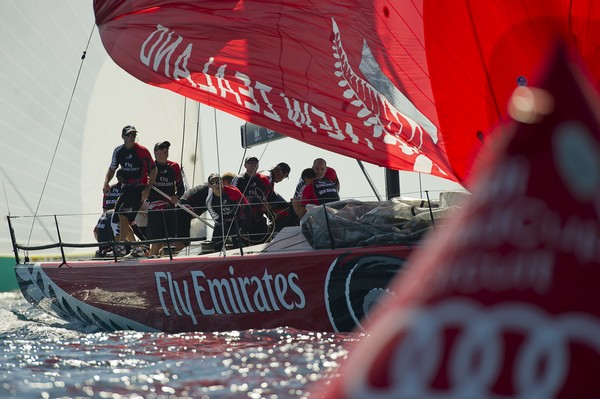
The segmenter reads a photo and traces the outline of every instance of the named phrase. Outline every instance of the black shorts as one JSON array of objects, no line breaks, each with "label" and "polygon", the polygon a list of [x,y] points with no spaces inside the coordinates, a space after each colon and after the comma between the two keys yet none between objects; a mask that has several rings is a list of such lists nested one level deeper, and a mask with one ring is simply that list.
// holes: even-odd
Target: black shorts
[{"label": "black shorts", "polygon": [[115,208],[115,213],[121,215],[125,215],[130,222],[133,222],[141,206],[142,200],[142,192],[146,186],[133,186],[131,187],[126,187],[123,192],[119,197],[116,203]]},{"label": "black shorts", "polygon": [[171,207],[160,210],[148,210],[148,222],[146,232],[146,239],[155,239],[169,237],[176,237],[178,232],[177,225],[177,209]]}]

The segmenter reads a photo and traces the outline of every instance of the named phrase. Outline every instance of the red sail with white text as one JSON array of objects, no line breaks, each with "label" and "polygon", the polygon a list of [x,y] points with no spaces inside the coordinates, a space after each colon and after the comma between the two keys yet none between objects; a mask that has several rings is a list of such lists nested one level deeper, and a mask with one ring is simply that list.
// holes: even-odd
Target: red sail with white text
[{"label": "red sail with white text", "polygon": [[599,32],[600,7],[594,2],[557,0],[507,1],[357,1],[246,1],[150,0],[146,1],[94,0],[94,9],[102,40],[110,56],[126,71],[144,82],[171,90],[244,119],[316,146],[392,169],[423,172],[468,184],[477,155],[488,135],[505,117],[507,100],[515,86],[530,81],[556,38],[561,38],[583,59],[597,83],[600,72],[596,45]]}]

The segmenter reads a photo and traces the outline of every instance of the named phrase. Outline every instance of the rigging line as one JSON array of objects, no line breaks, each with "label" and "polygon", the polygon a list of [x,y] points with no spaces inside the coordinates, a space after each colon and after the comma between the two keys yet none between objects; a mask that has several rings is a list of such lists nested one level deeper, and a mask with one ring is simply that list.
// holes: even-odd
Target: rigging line
[{"label": "rigging line", "polygon": [[237,173],[238,175],[242,173],[241,171],[244,164],[244,161],[247,156],[247,148],[244,148],[244,153],[243,151],[242,157],[240,161],[240,163],[238,167],[238,171]]},{"label": "rigging line", "polygon": [[[275,218],[274,214],[268,207],[269,204],[266,193],[258,187],[256,187],[257,193],[262,195],[258,198],[260,204],[268,210],[263,213],[266,215],[271,214],[274,222]],[[273,222],[271,230],[269,233],[269,228],[267,228],[267,232],[264,234],[267,238],[267,242],[271,240],[275,233],[275,225]],[[263,240],[252,240],[252,234],[249,235],[248,241],[254,244],[259,243]]]},{"label": "rigging line", "polygon": [[197,159],[198,151],[199,140],[200,128],[200,115],[201,103],[197,101],[197,112],[196,129],[195,144],[194,151],[193,166],[192,187],[195,187],[195,181],[196,169],[198,158]]},{"label": "rigging line", "polygon": [[[226,256],[226,239],[229,235],[229,231],[225,235],[225,225],[223,205],[223,198],[224,192],[222,179],[221,178],[219,183],[220,187],[220,193],[219,197],[221,217],[221,234],[223,241],[222,249],[223,255]],[[213,115],[215,131],[216,152],[217,160],[217,172],[220,179],[221,175],[220,156],[219,144],[218,125],[216,112],[216,108],[213,108]],[[216,229],[213,229],[213,234],[218,233]]]},{"label": "rigging line", "polygon": [[8,200],[6,188],[4,182],[2,184],[3,186],[3,188],[6,204],[9,217],[11,214],[9,205],[9,201]]},{"label": "rigging line", "polygon": [[[33,214],[34,212],[27,199],[21,192],[17,186],[6,172],[0,164],[0,171],[18,196],[21,200],[21,203],[24,204],[27,209]],[[46,234],[49,240],[53,240],[53,237],[47,226],[44,224],[42,224],[42,228]],[[8,198],[7,201],[7,207],[8,205]],[[6,195],[6,190],[5,193]]]},{"label": "rigging line", "polygon": [[221,174],[220,155],[219,143],[218,126],[218,124],[216,112],[216,108],[213,108],[213,119],[215,130],[215,135],[217,163],[217,172],[220,178]]},{"label": "rigging line", "polygon": [[[244,152],[238,168],[238,176],[242,174],[242,166],[244,165],[244,161],[246,157],[247,152],[247,148],[244,146]],[[236,206],[234,212],[236,216],[242,206],[242,198],[236,203]],[[223,233],[227,237],[230,235],[233,224],[230,224],[228,231]],[[246,196],[246,192],[248,188],[248,183],[245,187],[243,192],[240,190],[242,197]],[[217,147],[217,156],[219,156],[218,146]],[[260,163],[262,155],[258,157]],[[219,176],[221,176],[220,169],[218,170]],[[215,115],[215,127],[217,123]],[[251,206],[249,204],[243,206]],[[236,188],[240,189],[238,188],[236,185]],[[264,150],[263,153],[264,155]],[[221,208],[222,210],[222,205]],[[239,225],[238,228],[239,230]],[[218,140],[217,143],[218,144]]]},{"label": "rigging line", "polygon": [[184,187],[184,192],[190,188],[188,184],[187,178],[184,171],[184,166],[183,162],[184,160],[184,156],[186,125],[186,121],[187,99],[188,98],[184,97],[184,111],[183,115],[182,136],[181,147],[180,164],[179,162],[181,175]]},{"label": "rigging line", "polygon": [[[242,165],[244,165],[247,152],[247,148],[244,148],[244,152],[238,172],[238,176],[242,174],[241,169]],[[260,161],[264,155],[273,137],[267,141],[267,142],[264,149],[258,157],[260,165]],[[248,182],[244,188],[242,195],[245,197],[250,184],[249,180]],[[241,206],[242,200],[241,198],[240,201],[237,203],[235,212],[237,213],[242,205]],[[254,175],[250,176],[250,180],[260,172],[257,169],[254,174]],[[269,201],[265,201],[266,204]],[[252,204],[248,204],[249,207]]]},{"label": "rigging line", "polygon": [[[225,232],[224,208],[223,203],[223,196],[225,192],[223,181],[221,178],[222,175],[220,161],[219,139],[218,130],[218,124],[216,112],[216,108],[213,108],[213,112],[215,132],[217,160],[217,172],[219,176],[220,180],[219,185],[220,191],[219,202],[220,200],[221,223],[221,234],[223,241],[223,245],[221,251],[223,254],[223,256],[226,256],[226,240],[229,236],[234,223],[237,227],[237,216],[238,208],[235,209],[234,214],[234,222],[230,224],[227,232]],[[219,232],[213,229],[213,235]],[[237,228],[239,235],[239,225]],[[239,207],[240,203],[236,206]],[[240,244],[241,247],[241,241]]]},{"label": "rigging line", "polygon": [[[272,220],[273,218],[273,224],[272,229],[268,236],[267,242],[271,240],[275,233],[275,225],[274,221],[276,218],[271,210],[269,210],[265,213],[273,215]],[[260,165],[260,161],[263,157],[274,138],[274,136],[270,136],[272,137],[267,141],[263,150],[258,157]],[[241,168],[244,163],[246,157],[247,151],[247,147],[244,147],[244,151],[240,166],[237,174],[241,174]],[[268,210],[268,205],[269,203],[263,191],[262,193],[264,198],[265,196],[265,201],[262,201],[262,205],[264,205]],[[245,196],[248,188],[250,184],[247,184],[244,189],[243,196]],[[241,206],[241,198],[237,205],[236,212],[238,211]],[[259,174],[258,169],[251,178],[255,175]],[[252,242],[250,234],[248,241]],[[274,189],[274,183],[273,186],[273,192],[275,192]]]},{"label": "rigging line", "polygon": [[358,159],[356,160],[362,172],[371,188],[375,195],[378,201],[381,201],[381,198],[370,176],[366,170],[361,160]]},{"label": "rigging line", "polygon": [[184,147],[185,141],[186,121],[187,101],[187,97],[184,97],[183,114],[183,115],[182,136],[180,160],[180,164],[182,168],[183,167]]},{"label": "rigging line", "polygon": [[31,239],[36,218],[35,217],[39,210],[43,197],[54,163],[67,120],[74,96],[86,56],[96,25],[94,24],[90,33],[85,49],[82,54],[79,68],[72,91],[62,124],[52,157],[40,195],[32,221],[31,227],[27,243],[30,244]]},{"label": "rigging line", "polygon": [[[238,168],[238,174],[241,174],[242,167],[244,166],[244,161],[247,156],[249,146],[244,146],[244,151],[242,157],[240,161],[240,164]],[[273,139],[274,135],[266,142],[265,147],[258,157],[260,163],[269,145]],[[258,169],[257,172],[258,174]]]},{"label": "rigging line", "polygon": [[[244,146],[244,150],[243,155],[238,168],[238,175],[242,174],[242,166],[244,165],[244,161],[247,155],[248,148]],[[267,142],[263,150],[258,157],[260,164],[260,161],[266,152],[269,145],[273,139],[273,135]],[[242,199],[236,204],[235,215],[239,211],[242,205]],[[242,194],[245,198],[249,184],[247,184],[244,189]],[[225,235],[225,236],[229,236],[231,231],[232,225],[230,225],[229,229]],[[218,138],[217,141],[217,157],[219,156],[218,145]],[[215,128],[217,124],[216,118],[215,114]],[[220,167],[218,171],[220,177],[221,176]],[[256,170],[255,175],[260,171]],[[251,206],[249,204],[243,206]],[[272,233],[271,236],[272,238]]]}]

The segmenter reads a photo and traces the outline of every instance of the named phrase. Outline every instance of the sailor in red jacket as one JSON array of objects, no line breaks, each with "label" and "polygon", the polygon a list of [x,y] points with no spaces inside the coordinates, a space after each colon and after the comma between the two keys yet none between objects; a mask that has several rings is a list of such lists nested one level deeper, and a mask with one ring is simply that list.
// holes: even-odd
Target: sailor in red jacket
[{"label": "sailor in red jacket", "polygon": [[[327,166],[326,161],[322,158],[316,158],[313,162],[312,168],[315,172],[317,178],[330,180],[334,183],[336,190],[339,195],[340,187],[340,182],[336,171],[331,167]],[[301,177],[295,189],[294,198],[300,198],[305,185],[303,178]]]},{"label": "sailor in red jacket", "polygon": [[307,211],[305,206],[309,204],[318,205],[341,200],[334,184],[331,180],[317,178],[317,175],[313,169],[305,169],[302,174],[304,181],[306,184],[302,192],[301,197],[292,199],[292,205],[299,219],[301,219]]}]

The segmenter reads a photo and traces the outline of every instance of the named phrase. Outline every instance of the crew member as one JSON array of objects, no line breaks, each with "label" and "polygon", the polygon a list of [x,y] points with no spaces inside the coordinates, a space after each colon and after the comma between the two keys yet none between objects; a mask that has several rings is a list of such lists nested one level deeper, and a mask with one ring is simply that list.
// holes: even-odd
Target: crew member
[{"label": "crew member", "polygon": [[292,200],[293,206],[298,218],[302,218],[306,213],[306,204],[320,205],[341,200],[333,182],[327,179],[319,179],[313,169],[306,169],[303,173],[305,183],[306,183],[304,190],[303,188],[301,199],[295,198]]},{"label": "crew member", "polygon": [[[169,140],[155,143],[154,149],[156,168],[157,166],[157,175],[152,189],[148,197],[148,219],[146,235],[148,239],[156,239],[176,236],[177,224],[175,209],[175,204],[179,203],[179,198],[183,195],[185,190],[180,165],[176,162],[168,160],[170,144]],[[164,241],[157,243],[152,243],[150,247],[150,256],[159,256],[159,252],[164,245]]]},{"label": "crew member", "polygon": [[[136,142],[138,132],[134,126],[128,125],[122,129],[121,136],[123,143],[114,149],[110,164],[104,180],[103,192],[107,194],[110,189],[110,181],[114,176],[119,165],[123,171],[125,182],[122,193],[115,204],[115,211],[119,219],[120,234],[117,240],[135,242],[135,236],[130,224],[134,220],[143,200],[147,199],[151,187],[154,183],[157,171],[153,158],[147,148]],[[124,255],[125,249],[119,246],[117,255]],[[142,249],[135,246],[132,250],[140,251]]]},{"label": "crew member", "polygon": [[267,199],[270,194],[271,184],[268,178],[264,175],[257,173],[259,164],[258,158],[252,156],[245,159],[244,166],[246,170],[245,173],[239,175],[233,180],[232,184],[244,195],[251,205],[252,213],[250,220],[246,222],[244,229],[244,245],[252,245],[264,242],[268,239],[268,230],[267,219],[265,213],[268,208],[268,204]]}]

